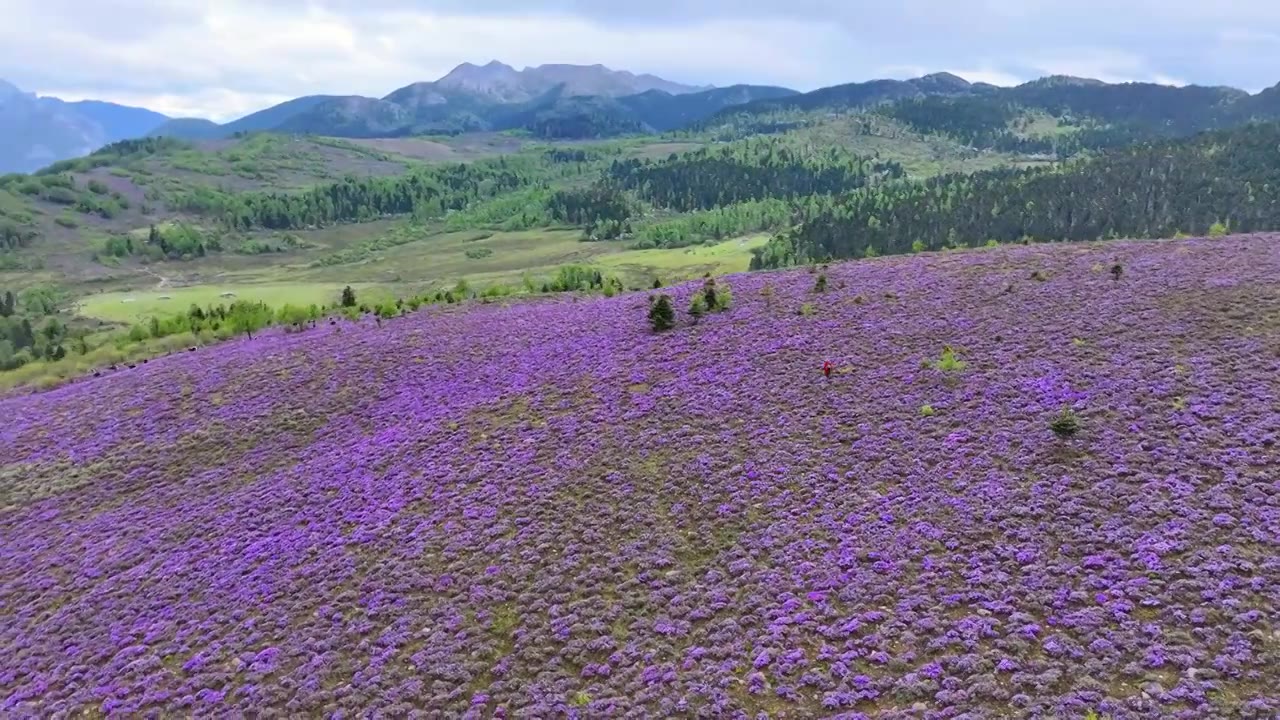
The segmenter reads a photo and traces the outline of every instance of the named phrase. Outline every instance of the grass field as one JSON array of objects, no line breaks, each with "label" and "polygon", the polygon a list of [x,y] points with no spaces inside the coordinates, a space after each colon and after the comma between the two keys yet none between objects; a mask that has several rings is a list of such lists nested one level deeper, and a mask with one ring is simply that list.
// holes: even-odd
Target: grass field
[{"label": "grass field", "polygon": [[699,276],[706,272],[721,274],[744,272],[749,269],[752,249],[763,246],[770,237],[766,233],[728,240],[714,245],[669,249],[632,250],[600,257],[599,265],[629,274],[650,274],[657,272],[673,280]]},{"label": "grass field", "polygon": [[[166,267],[191,264],[170,263],[153,265],[146,287],[93,294],[80,298],[80,315],[130,324],[152,317],[186,312],[192,304],[204,306],[240,300],[261,301],[276,308],[283,305],[333,304],[346,284],[353,286],[362,302],[410,296],[431,288],[452,287],[461,279],[477,289],[497,284],[520,285],[526,274],[539,284],[567,264],[589,264],[621,277],[629,286],[646,287],[656,275],[668,282],[697,277],[707,272],[722,274],[746,271],[754,248],[765,244],[767,234],[733,239],[714,245],[674,249],[628,250],[623,242],[582,242],[578,230],[552,230],[497,232],[478,240],[475,231],[436,234],[370,254],[368,259],[358,263],[316,267],[300,263],[298,258],[249,265],[252,258],[243,258],[233,271],[206,273],[211,279],[200,280],[198,275],[161,287],[150,280],[167,272]],[[467,252],[483,248],[490,252],[482,258],[467,257]]]},{"label": "grass field", "polygon": [[1078,127],[1063,124],[1060,120],[1046,113],[1040,112],[1030,114],[1026,122],[1014,128],[1015,132],[1022,137],[1037,137],[1066,135],[1078,131]]},{"label": "grass field", "polygon": [[[331,304],[338,301],[343,286],[335,284],[300,282],[276,284],[257,284],[197,285],[186,287],[163,288],[136,292],[115,292],[90,295],[80,300],[80,312],[85,316],[118,322],[133,323],[155,316],[163,316],[186,312],[192,304],[203,306],[231,303],[236,300],[259,301],[275,307],[287,305]],[[352,286],[362,299],[367,294],[370,299],[388,294],[385,290],[358,284]]]}]

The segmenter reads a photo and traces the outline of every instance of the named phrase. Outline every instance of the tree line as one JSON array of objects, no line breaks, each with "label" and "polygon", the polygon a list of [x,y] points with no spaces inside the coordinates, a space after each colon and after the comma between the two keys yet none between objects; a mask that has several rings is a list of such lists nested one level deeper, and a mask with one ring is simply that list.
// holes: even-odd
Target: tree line
[{"label": "tree line", "polygon": [[698,212],[684,214],[640,225],[634,232],[631,247],[635,249],[662,248],[676,248],[716,242],[754,232],[778,230],[789,225],[794,213],[795,201],[770,198],[745,202]]},{"label": "tree line", "polygon": [[65,297],[54,288],[38,286],[18,292],[8,289],[0,290],[0,370],[10,370],[36,359],[58,360],[67,355],[66,343],[84,346],[84,333],[75,331],[57,316]]},{"label": "tree line", "polygon": [[1216,223],[1241,232],[1280,228],[1280,122],[1209,133],[1185,140],[1140,144],[1052,169],[997,169],[968,175],[950,174],[915,183],[885,184],[828,199],[800,208],[797,226],[774,237],[766,246],[755,251],[752,269],[775,268],[833,258],[847,258],[1024,240],[1088,240],[1122,236],[1168,237],[1180,232],[1203,233]]},{"label": "tree line", "polygon": [[583,167],[599,159],[598,153],[546,154],[502,157],[473,163],[458,163],[418,169],[401,176],[359,178],[348,176],[338,182],[320,185],[298,193],[262,192],[232,193],[210,188],[195,188],[175,193],[168,200],[175,209],[215,218],[224,228],[241,231],[255,229],[295,230],[347,222],[363,222],[394,215],[411,215],[424,219],[442,217],[491,199],[554,179],[582,174]]},{"label": "tree line", "polygon": [[143,256],[153,260],[171,259],[175,260],[202,257],[211,252],[220,252],[224,249],[220,238],[217,234],[205,232],[187,223],[180,222],[158,227],[152,223],[145,238],[135,238],[129,234],[109,236],[102,246],[101,254],[113,257]]}]

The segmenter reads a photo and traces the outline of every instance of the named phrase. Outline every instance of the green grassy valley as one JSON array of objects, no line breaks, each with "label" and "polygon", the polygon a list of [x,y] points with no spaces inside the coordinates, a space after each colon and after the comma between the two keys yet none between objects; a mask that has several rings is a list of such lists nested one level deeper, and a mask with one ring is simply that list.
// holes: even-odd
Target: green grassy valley
[{"label": "green grassy valley", "polygon": [[[393,315],[410,302],[502,301],[560,291],[618,292],[710,275],[834,260],[1002,243],[1267,230],[1277,226],[1274,125],[1248,125],[1195,137],[1159,137],[1116,122],[1107,104],[1139,102],[1093,86],[1047,83],[995,95],[934,78],[931,85],[888,85],[751,102],[667,133],[598,139],[548,140],[526,131],[402,137],[349,137],[241,131],[230,137],[190,140],[160,137],[123,141],[27,175],[0,176],[0,287],[15,298],[0,359],[12,385],[71,376],[107,358],[136,357],[173,331],[197,343],[233,333],[230,323],[205,333],[179,322],[196,308],[261,306],[246,323],[270,324],[305,309],[311,319],[339,309],[344,287],[357,293],[356,310]],[[1223,115],[1170,106],[1186,132]],[[30,292],[58,302],[22,302]]]}]

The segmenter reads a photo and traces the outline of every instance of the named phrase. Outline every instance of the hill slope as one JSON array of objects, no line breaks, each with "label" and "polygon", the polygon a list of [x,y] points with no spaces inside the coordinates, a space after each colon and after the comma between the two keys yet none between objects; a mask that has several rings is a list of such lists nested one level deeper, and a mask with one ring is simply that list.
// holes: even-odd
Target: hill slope
[{"label": "hill slope", "polygon": [[225,130],[222,125],[203,118],[174,118],[163,123],[146,134],[146,137],[159,137],[198,140],[215,139],[228,136],[232,133]]},{"label": "hill slope", "polygon": [[296,116],[304,113],[323,103],[339,99],[337,96],[317,95],[297,98],[254,113],[222,125],[204,119],[188,118],[174,119],[154,129],[148,135],[156,137],[170,137],[182,139],[209,139],[229,137],[237,133],[254,132],[274,129],[284,124]]},{"label": "hill slope", "polygon": [[1199,135],[1193,138],[1132,146],[1060,167],[1023,170],[1004,168],[967,175],[952,174],[934,178],[923,184],[873,187],[810,205],[791,232],[782,234],[760,251],[756,267],[778,267],[831,257],[842,258],[1028,239],[1082,240],[1121,236],[1162,237],[1181,232],[1202,233],[1217,225],[1242,231],[1280,229],[1280,194],[1269,189],[1280,187],[1280,123],[1266,123]]},{"label": "hill slope", "polygon": [[[83,115],[100,126],[108,143],[125,139],[143,137],[170,119],[166,115],[147,109],[94,100],[85,100],[63,103],[69,108]],[[51,98],[45,100],[57,100]]]},{"label": "hill slope", "polygon": [[[734,308],[657,336],[646,329],[644,295],[420,313],[388,323],[341,324],[177,355],[39,396],[0,400],[8,425],[0,519],[0,591],[11,611],[0,638],[11,649],[8,706],[13,713],[328,714],[378,705],[396,716],[427,706],[446,714],[671,716],[682,706],[711,715],[825,716],[840,711],[884,716],[932,697],[970,716],[1033,716],[1274,717],[1280,651],[1274,641],[1280,496],[1272,471],[1280,381],[1280,236],[1010,249],[835,265],[824,295],[804,271],[733,277]],[[1064,406],[1079,415],[1078,435],[1058,440],[1049,426]],[[950,344],[967,365],[950,373],[924,366]],[[830,381],[818,372],[824,358],[838,366]],[[682,309],[693,287],[672,290]],[[1122,280],[1094,268],[1123,266]]]},{"label": "hill slope", "polygon": [[860,108],[883,102],[934,95],[962,95],[981,91],[992,86],[975,85],[957,76],[947,73],[938,73],[907,80],[881,79],[837,85],[799,94],[756,100],[724,110],[707,120],[713,123],[728,115],[739,114],[762,114],[784,110],[843,110]]}]

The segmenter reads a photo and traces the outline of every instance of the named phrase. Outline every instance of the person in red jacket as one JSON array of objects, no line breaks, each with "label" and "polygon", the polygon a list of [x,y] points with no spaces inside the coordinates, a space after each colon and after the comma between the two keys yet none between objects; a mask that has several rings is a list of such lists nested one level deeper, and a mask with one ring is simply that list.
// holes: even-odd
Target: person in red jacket
[{"label": "person in red jacket", "polygon": [[822,370],[825,377],[829,378],[831,374],[832,370],[832,364],[829,360],[824,362]]}]

